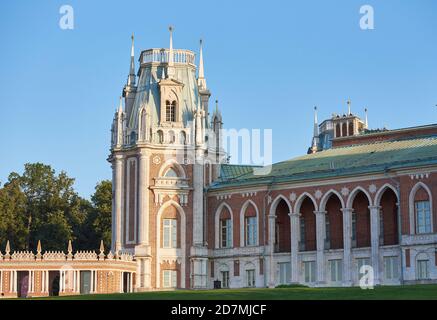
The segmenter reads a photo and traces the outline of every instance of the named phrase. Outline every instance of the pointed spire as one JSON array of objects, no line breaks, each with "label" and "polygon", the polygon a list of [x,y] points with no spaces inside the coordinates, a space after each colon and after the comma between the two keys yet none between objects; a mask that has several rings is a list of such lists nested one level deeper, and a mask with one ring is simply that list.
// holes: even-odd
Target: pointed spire
[{"label": "pointed spire", "polygon": [[174,28],[171,26],[169,26],[170,38],[169,52],[168,63],[167,74],[169,78],[173,77],[175,73],[174,65],[173,40],[172,35]]},{"label": "pointed spire", "polygon": [[317,106],[315,106],[314,109],[314,118],[313,137],[312,141],[311,152],[314,153],[318,151],[319,133],[317,111]]},{"label": "pointed spire", "polygon": [[315,106],[314,109],[314,127],[313,136],[315,137],[319,135],[318,128],[318,119],[317,110],[317,106]]},{"label": "pointed spire", "polygon": [[67,248],[68,254],[72,254],[73,249],[72,248],[72,243],[70,239],[68,242],[68,250]]},{"label": "pointed spire", "polygon": [[41,242],[42,241],[38,240],[37,249],[37,253],[40,254],[41,254],[41,250],[42,250],[41,246]]},{"label": "pointed spire", "polygon": [[6,255],[9,255],[10,253],[10,242],[11,241],[7,240],[5,251]]},{"label": "pointed spire", "polygon": [[349,98],[347,101],[348,108],[348,112],[347,116],[351,115],[351,101]]},{"label": "pointed spire", "polygon": [[127,84],[129,86],[134,86],[136,81],[135,70],[134,51],[134,35],[132,32],[131,41],[132,41],[131,48],[130,70]]},{"label": "pointed spire", "polygon": [[104,245],[104,243],[102,239],[100,243],[100,249],[99,247],[100,253],[101,254],[103,254],[105,250]]},{"label": "pointed spire", "polygon": [[200,45],[199,60],[198,79],[198,84],[199,88],[205,90],[207,89],[206,80],[204,76],[204,72],[203,53],[203,48],[202,44],[203,42],[201,38],[200,40]]},{"label": "pointed spire", "polygon": [[368,110],[369,109],[365,108],[365,129],[368,129]]},{"label": "pointed spire", "polygon": [[122,113],[123,111],[123,98],[121,95],[119,98],[119,102],[118,113]]}]

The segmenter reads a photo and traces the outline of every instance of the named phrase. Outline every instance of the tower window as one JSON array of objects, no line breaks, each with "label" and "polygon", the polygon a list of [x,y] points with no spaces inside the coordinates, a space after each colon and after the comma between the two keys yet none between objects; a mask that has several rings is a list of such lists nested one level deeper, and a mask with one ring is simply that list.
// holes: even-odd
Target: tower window
[{"label": "tower window", "polygon": [[176,101],[172,101],[171,104],[167,99],[166,104],[166,121],[169,122],[175,122],[176,120]]}]

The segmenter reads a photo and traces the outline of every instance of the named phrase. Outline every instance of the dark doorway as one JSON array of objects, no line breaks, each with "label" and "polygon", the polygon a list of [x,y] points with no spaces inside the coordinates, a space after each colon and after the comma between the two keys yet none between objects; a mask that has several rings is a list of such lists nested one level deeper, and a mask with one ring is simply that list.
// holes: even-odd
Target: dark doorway
[{"label": "dark doorway", "polygon": [[130,292],[130,273],[124,272],[123,275],[123,292],[126,293]]},{"label": "dark doorway", "polygon": [[80,293],[83,294],[90,294],[91,290],[91,271],[80,271]]},{"label": "dark doorway", "polygon": [[17,279],[18,297],[20,298],[24,298],[28,296],[28,292],[29,288],[28,289],[29,283],[29,271],[18,271],[17,274]]},{"label": "dark doorway", "polygon": [[52,296],[59,296],[60,286],[60,272],[58,271],[49,271],[49,295]]}]

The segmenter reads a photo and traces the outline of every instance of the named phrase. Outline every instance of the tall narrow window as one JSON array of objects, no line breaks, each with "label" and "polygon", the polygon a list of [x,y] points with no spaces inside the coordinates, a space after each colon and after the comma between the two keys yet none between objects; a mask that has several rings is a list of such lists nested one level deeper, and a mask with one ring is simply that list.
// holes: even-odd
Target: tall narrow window
[{"label": "tall narrow window", "polygon": [[428,260],[418,260],[417,263],[417,276],[418,280],[425,280],[429,278],[428,265]]},{"label": "tall narrow window", "polygon": [[431,224],[430,205],[429,201],[416,201],[415,203],[416,219],[416,233],[420,234],[421,233],[430,233],[431,231]]},{"label": "tall narrow window", "polygon": [[325,217],[325,235],[326,233],[325,242],[325,249],[330,249],[331,229],[330,231],[330,217],[331,216],[327,215]]},{"label": "tall narrow window", "polygon": [[163,247],[166,248],[176,248],[177,246],[177,220],[175,219],[163,219]]},{"label": "tall narrow window", "polygon": [[232,236],[231,234],[232,230],[231,223],[231,219],[223,219],[220,221],[221,235],[221,247],[226,248],[232,247],[231,246],[231,242]]},{"label": "tall narrow window", "polygon": [[174,270],[164,270],[163,273],[163,287],[166,288],[176,288],[177,286],[177,272]]},{"label": "tall narrow window", "polygon": [[246,276],[247,284],[246,282],[247,287],[255,287],[255,270],[251,269],[252,270],[246,270]]},{"label": "tall narrow window", "polygon": [[353,212],[352,215],[352,242],[353,242],[352,246],[355,247],[356,245],[356,235],[357,231],[356,226],[357,217],[355,212]]},{"label": "tall narrow window", "polygon": [[257,221],[256,217],[246,217],[245,219],[246,231],[246,235],[245,243],[246,241],[246,246],[252,246],[256,245],[257,233]]},{"label": "tall narrow window", "polygon": [[176,101],[172,101],[171,104],[167,99],[166,104],[166,121],[169,122],[175,122],[176,120]]},{"label": "tall narrow window", "polygon": [[222,287],[223,288],[229,288],[229,271],[221,271],[221,275],[222,283],[221,281]]},{"label": "tall narrow window", "polygon": [[335,260],[331,260],[329,261],[331,277],[331,282],[341,282],[342,280],[342,261],[341,259],[337,259]]},{"label": "tall narrow window", "polygon": [[304,275],[304,279],[305,283],[310,283],[315,282],[316,272],[316,268],[315,261],[305,261],[304,263],[303,261]]},{"label": "tall narrow window", "polygon": [[361,268],[364,266],[371,266],[369,258],[358,258],[357,261],[357,267],[358,279],[362,279],[360,278],[365,275],[365,271],[364,273],[360,272],[365,270],[361,270]]},{"label": "tall narrow window", "polygon": [[394,256],[390,257],[384,257],[384,275],[386,280],[397,280],[399,276],[398,267],[398,257]]}]

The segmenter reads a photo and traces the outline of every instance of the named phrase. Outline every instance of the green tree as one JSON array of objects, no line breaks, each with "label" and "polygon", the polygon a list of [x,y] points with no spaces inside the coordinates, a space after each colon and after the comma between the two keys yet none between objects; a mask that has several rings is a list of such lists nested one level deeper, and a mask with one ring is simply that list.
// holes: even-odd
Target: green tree
[{"label": "green tree", "polygon": [[91,199],[93,206],[92,224],[95,235],[97,241],[103,240],[106,248],[110,248],[111,244],[111,232],[112,210],[112,183],[108,180],[104,180],[97,184],[95,188],[95,192],[92,196]]}]

